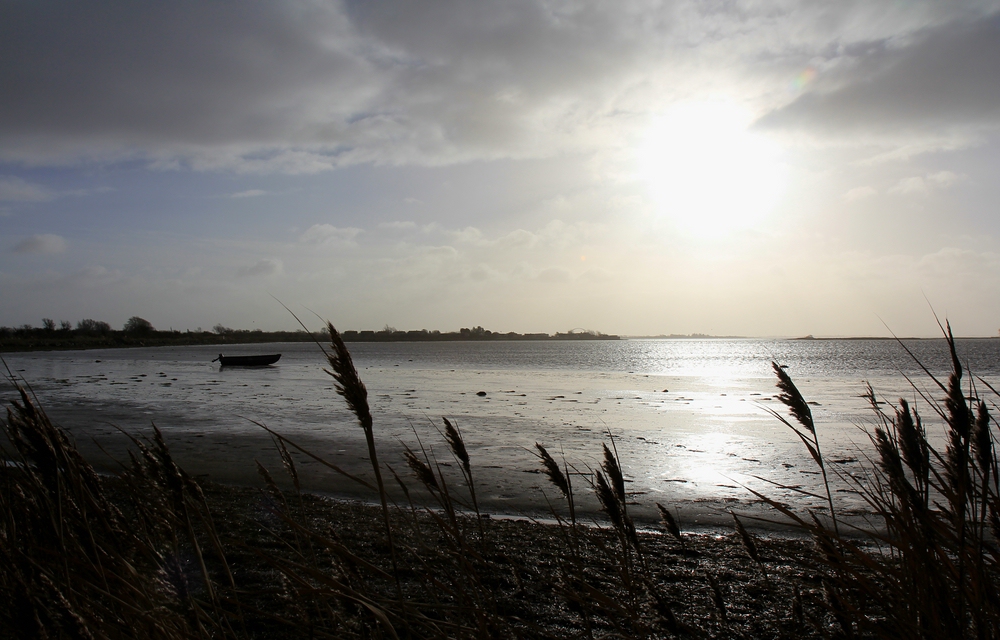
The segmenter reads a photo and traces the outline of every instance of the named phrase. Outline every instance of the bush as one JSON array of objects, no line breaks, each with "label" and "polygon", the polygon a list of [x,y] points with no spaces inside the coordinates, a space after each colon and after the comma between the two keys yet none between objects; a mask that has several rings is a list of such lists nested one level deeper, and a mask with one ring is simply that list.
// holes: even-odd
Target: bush
[{"label": "bush", "polygon": [[131,316],[126,322],[123,327],[123,331],[127,333],[144,334],[153,332],[155,329],[149,321],[137,316]]},{"label": "bush", "polygon": [[88,333],[108,333],[112,330],[108,323],[91,319],[84,319],[77,322],[77,331]]}]

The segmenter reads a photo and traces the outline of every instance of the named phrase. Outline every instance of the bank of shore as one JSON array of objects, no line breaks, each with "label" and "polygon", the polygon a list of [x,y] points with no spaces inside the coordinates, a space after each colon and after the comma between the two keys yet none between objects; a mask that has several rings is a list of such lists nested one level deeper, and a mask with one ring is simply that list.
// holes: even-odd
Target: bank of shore
[{"label": "bank of shore", "polygon": [[[671,637],[671,628],[699,637],[728,638],[820,637],[837,626],[828,606],[813,542],[792,534],[752,534],[758,559],[754,561],[735,529],[705,533],[682,532],[679,539],[657,528],[639,531],[639,553],[632,555],[632,584],[623,578],[622,547],[612,527],[595,523],[577,528],[522,518],[483,517],[481,533],[474,517],[459,517],[455,537],[442,511],[393,510],[393,530],[403,578],[402,591],[416,608],[440,598],[457,606],[459,589],[485,609],[495,631],[506,637],[556,638],[618,635]],[[349,551],[358,563],[369,564],[390,575],[393,571],[380,508],[366,503],[334,500],[311,495],[287,496],[280,507],[268,490],[206,483],[205,494],[224,546],[236,550],[227,557],[245,606],[271,613],[252,622],[267,637],[297,637],[303,628],[280,623],[275,620],[300,620],[300,604],[289,598],[274,560],[261,560],[263,555],[275,555],[292,564],[304,561],[290,540],[297,538],[287,524],[292,520]],[[333,574],[343,554],[327,548],[314,539],[315,569]],[[395,597],[392,580],[384,579],[367,583],[372,599],[392,602]],[[656,583],[657,595],[652,598],[644,581]],[[675,620],[664,619],[668,610]]]}]

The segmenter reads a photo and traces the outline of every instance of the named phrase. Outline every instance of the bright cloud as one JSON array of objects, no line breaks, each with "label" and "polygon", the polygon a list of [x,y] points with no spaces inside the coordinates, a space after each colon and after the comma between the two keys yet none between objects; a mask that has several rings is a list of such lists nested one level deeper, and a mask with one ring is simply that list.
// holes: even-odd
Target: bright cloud
[{"label": "bright cloud", "polygon": [[844,199],[848,202],[854,202],[864,200],[872,197],[878,194],[878,191],[872,187],[868,186],[863,186],[861,187],[856,187],[851,189],[844,194]]},{"label": "bright cloud", "polygon": [[935,190],[947,189],[963,181],[964,177],[949,171],[942,171],[924,176],[912,176],[902,179],[887,191],[891,194],[906,195],[918,195],[925,196]]},{"label": "bright cloud", "polygon": [[327,223],[317,224],[312,226],[299,236],[299,241],[304,243],[319,244],[342,243],[351,243],[363,231],[358,228],[339,228],[333,225]]}]

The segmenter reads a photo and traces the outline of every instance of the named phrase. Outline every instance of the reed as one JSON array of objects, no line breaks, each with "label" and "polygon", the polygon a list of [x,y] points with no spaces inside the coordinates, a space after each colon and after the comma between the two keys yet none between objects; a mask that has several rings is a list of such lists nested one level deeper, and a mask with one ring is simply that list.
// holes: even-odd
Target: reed
[{"label": "reed", "polygon": [[225,556],[198,486],[174,464],[158,429],[150,442],[136,441],[140,452],[122,472],[121,482],[112,484],[100,478],[77,451],[65,433],[55,427],[24,389],[18,386],[20,401],[12,401],[3,430],[7,440],[2,452],[5,463],[0,471],[0,510],[4,515],[0,528],[0,589],[5,605],[0,610],[0,625],[25,637],[48,637],[54,632],[76,637],[234,637],[242,620],[228,603],[237,601],[228,570],[210,571],[211,560],[204,551],[206,543],[216,555],[215,566],[226,565]]},{"label": "reed", "polygon": [[395,545],[392,540],[392,528],[389,521],[388,499],[381,473],[374,437],[373,420],[367,400],[367,390],[359,376],[349,352],[340,335],[332,323],[328,322],[327,327],[331,343],[331,350],[325,353],[331,369],[325,371],[335,380],[335,392],[342,397],[364,431],[370,461],[375,477],[384,519],[385,531],[392,558],[394,574],[398,574]]},{"label": "reed", "polygon": [[[881,526],[852,532],[852,537],[844,536],[837,525],[835,504],[824,472],[832,529],[816,517],[797,514],[787,506],[753,492],[814,537],[824,566],[827,607],[845,634],[916,638],[1000,638],[1000,553],[996,541],[997,507],[1000,503],[996,472],[998,464],[992,427],[996,422],[973,384],[963,387],[963,370],[950,325],[942,327],[951,358],[951,368],[945,384],[920,362],[916,362],[943,396],[939,401],[915,388],[945,427],[945,450],[940,452],[929,442],[922,416],[903,398],[889,414],[883,409],[870,385],[865,390],[876,420],[869,437],[876,456],[866,478],[840,477],[862,495]],[[786,372],[775,366],[782,402],[805,431],[795,428],[777,412],[770,412],[795,431],[820,469],[825,469],[817,434],[802,397]]]}]

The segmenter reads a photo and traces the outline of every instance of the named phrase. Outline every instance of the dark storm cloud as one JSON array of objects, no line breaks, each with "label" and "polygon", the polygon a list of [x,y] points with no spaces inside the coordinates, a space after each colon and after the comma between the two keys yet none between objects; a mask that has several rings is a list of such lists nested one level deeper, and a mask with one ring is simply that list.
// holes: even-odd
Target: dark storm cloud
[{"label": "dark storm cloud", "polygon": [[819,86],[790,104],[767,115],[759,122],[760,126],[775,128],[798,128],[828,133],[859,132],[881,134],[945,133],[956,130],[1000,126],[1000,13],[973,22],[961,21],[923,30],[910,36],[867,43],[842,52],[827,80],[830,87]]},{"label": "dark storm cloud", "polygon": [[[501,155],[531,142],[532,121],[552,113],[565,114],[610,77],[618,77],[648,39],[637,37],[636,28],[658,30],[668,11],[658,10],[642,17],[598,4],[561,13],[527,0],[509,3],[393,2],[352,4],[305,2],[194,2],[138,3],[113,0],[99,3],[3,2],[0,9],[0,148],[7,160],[47,161],[106,156],[177,157],[198,149],[239,156],[250,167],[281,165],[290,170],[312,170],[326,162],[450,160],[467,152],[476,155],[495,147]],[[309,149],[311,157],[287,157],[288,149]]]},{"label": "dark storm cloud", "polygon": [[299,2],[291,11],[288,4],[259,2],[188,2],[182,0],[162,3],[111,1],[97,3],[5,2],[0,7],[0,85],[5,89],[0,104],[0,135],[6,145],[60,139],[142,145],[154,141],[209,143],[248,139],[264,142],[292,134],[287,123],[312,88],[319,86],[330,92],[346,91],[367,81],[365,65],[341,49],[350,47],[337,14]]}]

